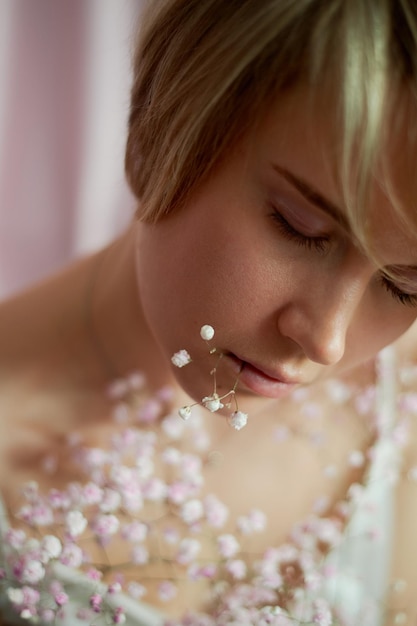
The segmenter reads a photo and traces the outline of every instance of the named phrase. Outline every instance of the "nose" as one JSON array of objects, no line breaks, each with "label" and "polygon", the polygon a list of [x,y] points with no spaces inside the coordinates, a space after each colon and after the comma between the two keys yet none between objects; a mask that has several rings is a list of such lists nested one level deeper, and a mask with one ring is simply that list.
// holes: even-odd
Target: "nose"
[{"label": "nose", "polygon": [[341,360],[345,352],[346,344],[352,324],[360,309],[364,304],[365,293],[369,283],[370,272],[366,270],[351,272],[352,268],[345,268],[344,271],[333,272],[325,278],[314,279],[299,287],[293,300],[281,310],[278,321],[279,330],[280,334],[290,339],[297,344],[305,357],[312,361],[325,365],[334,365]]}]

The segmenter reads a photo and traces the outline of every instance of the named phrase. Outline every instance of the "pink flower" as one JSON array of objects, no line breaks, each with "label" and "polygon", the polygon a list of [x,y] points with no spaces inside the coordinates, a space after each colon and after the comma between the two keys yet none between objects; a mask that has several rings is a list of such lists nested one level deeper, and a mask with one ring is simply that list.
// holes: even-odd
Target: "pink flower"
[{"label": "pink flower", "polygon": [[108,513],[116,511],[121,506],[122,497],[119,492],[114,489],[106,488],[102,493],[101,501],[99,506],[101,511],[104,513]]},{"label": "pink flower", "polygon": [[184,522],[188,524],[192,524],[199,520],[203,515],[204,511],[203,506],[201,501],[197,499],[189,500],[183,504],[180,511],[180,515]]},{"label": "pink flower", "polygon": [[92,482],[89,482],[84,486],[83,491],[83,502],[87,505],[93,505],[98,504],[101,500],[103,495],[103,491],[99,486]]},{"label": "pink flower", "polygon": [[46,609],[42,609],[39,613],[40,617],[42,623],[50,623],[54,621],[56,617],[55,612],[53,609],[47,608]]},{"label": "pink flower", "polygon": [[209,563],[201,566],[196,563],[190,565],[187,571],[187,575],[190,580],[195,581],[205,579],[213,579],[216,574],[218,570],[217,565],[213,563]]},{"label": "pink flower", "polygon": [[137,391],[143,388],[146,382],[146,378],[144,374],[140,371],[136,371],[131,373],[128,377],[126,381],[131,390]]},{"label": "pink flower", "polygon": [[60,562],[69,567],[78,568],[83,562],[83,553],[80,547],[73,543],[71,543],[64,546],[60,559]]},{"label": "pink flower", "polygon": [[93,527],[94,532],[101,538],[105,538],[115,534],[119,529],[120,524],[119,519],[115,516],[110,514],[108,515],[100,515],[94,520]]},{"label": "pink flower", "polygon": [[146,594],[146,588],[142,585],[136,582],[130,582],[128,586],[128,592],[132,597],[136,599],[140,599],[142,597]]},{"label": "pink flower", "polygon": [[129,386],[128,381],[124,379],[117,379],[110,384],[107,389],[107,394],[109,398],[114,400],[123,398],[127,394]]},{"label": "pink flower", "polygon": [[151,424],[157,421],[160,416],[162,408],[161,404],[158,400],[154,399],[150,399],[141,407],[137,414],[137,417],[140,422],[147,424]]},{"label": "pink flower", "polygon": [[110,478],[113,484],[118,487],[122,487],[127,484],[134,480],[134,476],[132,468],[128,467],[124,465],[118,465],[114,464],[111,469]]},{"label": "pink flower", "polygon": [[26,535],[23,530],[10,528],[6,531],[5,539],[6,545],[7,545],[17,550],[21,549],[26,539]]},{"label": "pink flower", "polygon": [[119,593],[122,591],[122,587],[120,583],[118,582],[114,582],[108,586],[108,593],[111,594]]},{"label": "pink flower", "polygon": [[29,584],[36,584],[44,578],[45,574],[45,569],[43,565],[40,561],[32,559],[25,564],[20,578],[21,582]]},{"label": "pink flower", "polygon": [[126,621],[126,617],[124,611],[121,607],[117,607],[114,612],[112,620],[114,624],[124,624]]},{"label": "pink flower", "polygon": [[54,520],[53,513],[51,508],[45,504],[42,503],[38,503],[33,505],[26,505],[21,508],[17,515],[19,517],[24,520],[29,524],[33,526],[47,526],[52,524]]},{"label": "pink flower", "polygon": [[182,565],[188,564],[195,559],[197,555],[201,549],[201,545],[199,541],[195,539],[188,538],[184,538],[180,543],[178,549],[176,557],[177,562]]},{"label": "pink flower", "polygon": [[163,535],[164,539],[167,543],[172,545],[177,543],[179,540],[179,534],[177,529],[173,527],[168,527],[163,529]]},{"label": "pink flower", "polygon": [[89,602],[91,607],[94,612],[99,613],[100,613],[103,600],[102,596],[100,594],[96,593],[90,597],[90,598]]},{"label": "pink flower", "polygon": [[247,567],[244,561],[237,559],[226,562],[225,568],[228,572],[235,580],[239,580],[243,579],[246,575],[247,571]]},{"label": "pink flower", "polygon": [[240,550],[240,546],[237,540],[233,535],[229,534],[225,534],[217,537],[217,545],[220,555],[225,558],[230,558],[236,555],[239,550]]},{"label": "pink flower", "polygon": [[181,471],[182,477],[190,482],[194,483],[195,475],[199,475],[201,471],[202,465],[200,457],[192,454],[183,454],[181,461]]},{"label": "pink flower", "polygon": [[215,528],[219,528],[223,526],[227,520],[229,515],[229,510],[214,494],[210,494],[205,497],[204,502],[204,506],[206,518],[208,523]]},{"label": "pink flower", "polygon": [[140,542],[145,540],[147,536],[148,530],[147,525],[138,521],[134,521],[129,524],[125,525],[122,530],[122,534],[123,538],[130,542]]},{"label": "pink flower", "polygon": [[178,419],[178,415],[169,415],[162,421],[161,425],[164,432],[170,439],[175,440],[180,439],[184,431],[185,425],[183,419]]},{"label": "pink flower", "polygon": [[172,466],[178,465],[181,459],[181,453],[177,448],[168,446],[162,453],[161,457],[164,462],[168,465],[174,465]]},{"label": "pink flower", "polygon": [[147,499],[153,501],[161,501],[166,497],[167,493],[167,486],[164,481],[156,477],[152,477],[143,488],[143,496]]},{"label": "pink flower", "polygon": [[148,551],[146,547],[142,545],[139,545],[134,547],[131,553],[132,562],[135,564],[139,565],[143,565],[147,563],[149,559],[149,555]]},{"label": "pink flower", "polygon": [[178,505],[184,503],[185,500],[190,497],[190,485],[184,482],[177,481],[168,486],[168,492],[167,496],[170,501]]},{"label": "pink flower", "polygon": [[162,581],[158,586],[158,595],[161,601],[166,602],[172,600],[176,596],[178,591],[176,585],[170,581]]},{"label": "pink flower", "polygon": [[257,509],[252,509],[247,516],[240,516],[237,520],[237,526],[240,532],[244,534],[249,534],[255,532],[261,532],[265,530],[266,524],[266,515],[261,511]]},{"label": "pink flower", "polygon": [[328,604],[326,600],[320,598],[314,601],[314,611],[313,622],[319,626],[331,626],[333,622],[332,615]]},{"label": "pink flower", "polygon": [[103,575],[99,570],[93,567],[92,567],[90,568],[89,568],[86,574],[89,579],[93,581],[100,581]]},{"label": "pink flower", "polygon": [[48,495],[48,502],[52,509],[60,509],[64,510],[69,508],[71,503],[70,499],[66,493],[61,491],[57,489],[51,489]]},{"label": "pink flower", "polygon": [[38,604],[40,600],[40,594],[38,590],[33,588],[29,586],[24,586],[22,587],[23,597],[23,604],[27,606],[34,606]]},{"label": "pink flower", "polygon": [[69,600],[69,596],[64,592],[62,591],[55,594],[54,599],[57,605],[61,607],[67,604]]}]

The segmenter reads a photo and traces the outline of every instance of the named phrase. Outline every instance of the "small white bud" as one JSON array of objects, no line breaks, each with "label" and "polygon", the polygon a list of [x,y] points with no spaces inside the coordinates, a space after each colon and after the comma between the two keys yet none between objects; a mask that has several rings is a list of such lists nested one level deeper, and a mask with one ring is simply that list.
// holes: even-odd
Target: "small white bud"
[{"label": "small white bud", "polygon": [[185,421],[189,419],[191,415],[191,407],[189,406],[183,406],[185,407],[181,407],[178,412],[180,417]]},{"label": "small white bud", "polygon": [[200,335],[202,339],[206,341],[210,341],[214,336],[215,332],[213,327],[210,325],[203,325],[200,330]]},{"label": "small white bud", "polygon": [[248,418],[248,414],[244,413],[240,411],[235,411],[232,415],[229,420],[230,425],[236,430],[240,430],[244,427],[246,426]]},{"label": "small white bud", "polygon": [[219,397],[217,393],[213,393],[213,395],[212,396],[204,397],[202,400],[203,406],[211,412],[215,412],[223,408],[224,406]]},{"label": "small white bud", "polygon": [[185,350],[183,349],[174,354],[171,358],[171,361],[176,367],[181,368],[191,362],[191,357],[189,353]]}]

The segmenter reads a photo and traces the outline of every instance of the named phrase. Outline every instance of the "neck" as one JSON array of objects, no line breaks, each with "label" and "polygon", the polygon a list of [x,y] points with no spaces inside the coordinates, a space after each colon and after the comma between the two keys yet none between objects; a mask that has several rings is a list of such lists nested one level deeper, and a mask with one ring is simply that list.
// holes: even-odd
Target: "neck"
[{"label": "neck", "polygon": [[133,226],[121,237],[100,253],[95,270],[96,278],[91,293],[91,308],[89,317],[90,339],[96,353],[96,358],[100,361],[104,377],[109,381],[120,376],[124,376],[137,369],[146,375],[151,391],[167,384],[173,384],[173,379],[168,362],[164,357],[151,332],[142,309],[135,271],[135,232]]},{"label": "neck", "polygon": [[122,376],[139,369],[146,375],[151,390],[172,382],[170,370],[151,333],[142,311],[135,273],[135,240],[133,227],[102,251],[75,263],[65,270],[8,301],[0,306],[0,370],[3,380],[14,380],[28,378],[51,389],[102,393],[104,386],[115,377]]}]

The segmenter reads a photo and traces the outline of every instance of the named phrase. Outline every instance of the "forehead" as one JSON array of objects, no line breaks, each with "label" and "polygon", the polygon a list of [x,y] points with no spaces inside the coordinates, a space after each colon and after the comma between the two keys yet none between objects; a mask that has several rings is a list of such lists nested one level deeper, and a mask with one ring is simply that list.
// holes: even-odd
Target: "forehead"
[{"label": "forehead", "polygon": [[[343,190],[341,171],[343,148],[343,122],[332,95],[313,93],[304,86],[300,85],[279,97],[249,134],[249,159],[253,160],[254,166],[268,169],[272,163],[289,171],[321,195],[349,221],[348,203]],[[416,108],[405,94],[390,107],[393,114],[387,114],[380,147],[369,180],[369,195],[365,204],[358,209],[362,217],[363,231],[368,247],[382,265],[405,264],[417,264],[417,139]],[[357,174],[357,162],[354,149],[349,175],[354,182]],[[355,187],[352,181],[352,197],[355,202]]]}]

